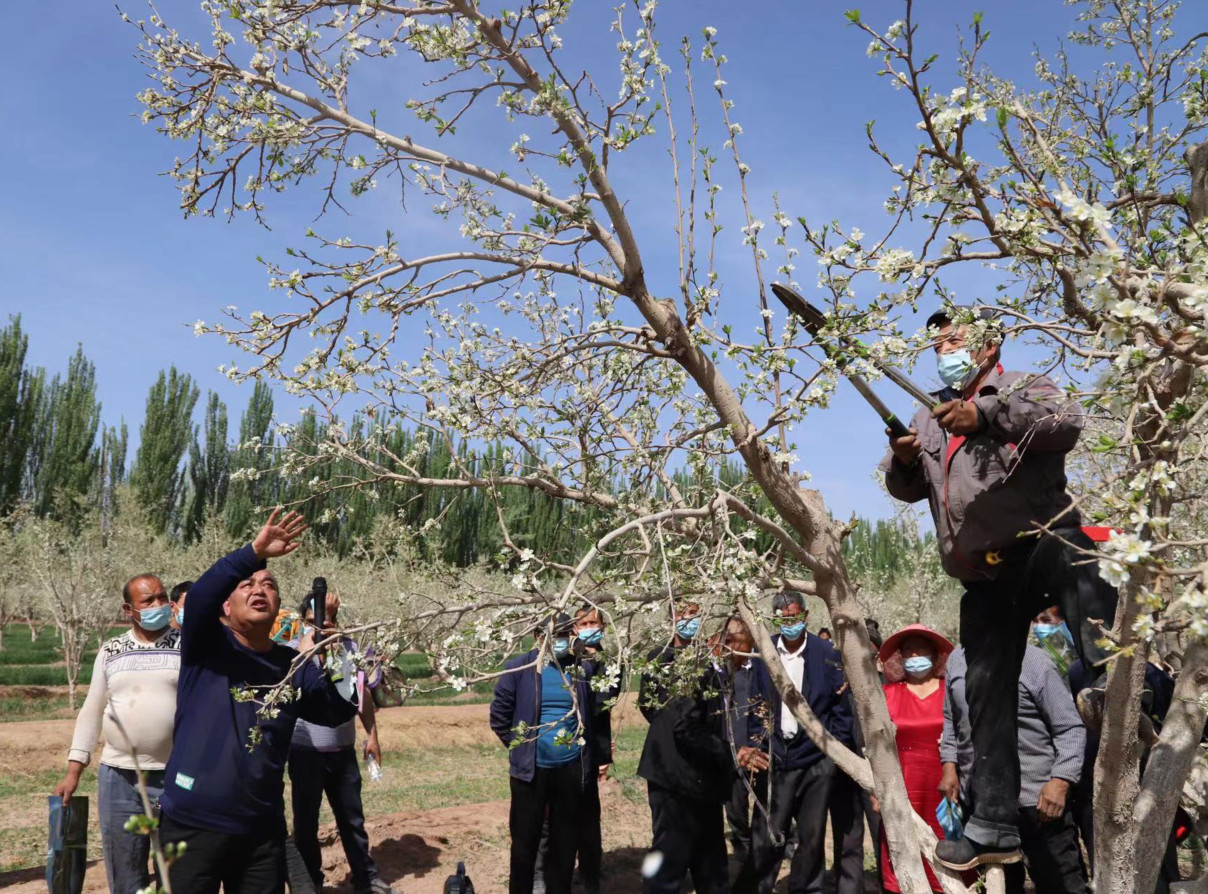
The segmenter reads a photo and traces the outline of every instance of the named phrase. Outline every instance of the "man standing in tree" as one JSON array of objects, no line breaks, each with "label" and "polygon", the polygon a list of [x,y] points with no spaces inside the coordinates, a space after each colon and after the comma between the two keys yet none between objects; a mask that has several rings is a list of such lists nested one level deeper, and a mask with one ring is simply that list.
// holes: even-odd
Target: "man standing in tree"
[{"label": "man standing in tree", "polygon": [[123,613],[131,625],[131,630],[105,642],[97,654],[88,694],[77,719],[65,777],[54,792],[66,800],[73,795],[102,730],[105,742],[98,771],[99,815],[107,881],[111,894],[131,894],[148,886],[149,837],[125,829],[129,817],[145,812],[138,787],[136,767],[144,772],[148,795],[155,800],[163,790],[164,768],[171,750],[180,660],[180,632],[169,625],[173,615],[161,579],[148,573],[133,578],[123,587]]},{"label": "man standing in tree", "polygon": [[[169,869],[173,894],[217,894],[219,888],[240,894],[279,894],[284,890],[285,863],[284,773],[295,724],[299,718],[333,727],[356,717],[356,705],[343,698],[315,662],[305,661],[292,668],[299,651],[272,641],[270,634],[280,607],[278,583],[265,561],[293,553],[306,526],[300,515],[291,512],[279,520],[276,510],[252,543],[219,560],[188,590],[191,610],[181,633],[181,665],[173,747],[165,772],[160,835],[164,843],[187,843],[187,851]],[[291,674],[293,694],[262,714],[260,701]],[[308,634],[299,646],[304,650],[314,644]]]},{"label": "man standing in tree", "polygon": [[1017,801],[1021,782],[1017,730],[1018,683],[1031,619],[1045,606],[1058,603],[1075,632],[1075,645],[1086,666],[1095,667],[1108,656],[1098,644],[1099,625],[1112,626],[1118,596],[1079,551],[1093,548],[1066,488],[1065,456],[1076,444],[1083,427],[1080,412],[1046,376],[1003,371],[990,308],[935,312],[926,325],[939,333],[935,346],[939,376],[946,386],[938,395],[940,404],[917,412],[909,435],[891,441],[891,451],[881,464],[889,494],[905,502],[929,501],[944,569],[965,586],[960,608],[960,636],[968,664],[966,688],[970,711],[972,748],[978,757],[969,783],[973,814],[962,840],[939,842],[935,856],[953,870],[1020,861]]}]

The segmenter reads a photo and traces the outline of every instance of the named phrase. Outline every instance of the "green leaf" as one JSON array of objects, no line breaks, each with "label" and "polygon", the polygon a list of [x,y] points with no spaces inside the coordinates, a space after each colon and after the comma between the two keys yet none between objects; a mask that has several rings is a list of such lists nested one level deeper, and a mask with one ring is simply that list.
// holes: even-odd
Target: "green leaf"
[{"label": "green leaf", "polygon": [[1008,111],[1004,108],[999,108],[996,113],[996,120],[1000,129],[1005,128],[1008,118]]},{"label": "green leaf", "polygon": [[848,21],[854,24],[860,24],[861,18],[861,14],[859,9],[848,9],[844,14]]},{"label": "green leaf", "polygon": [[984,12],[980,10],[973,12],[973,17],[972,21],[975,26],[980,25],[983,19]]}]

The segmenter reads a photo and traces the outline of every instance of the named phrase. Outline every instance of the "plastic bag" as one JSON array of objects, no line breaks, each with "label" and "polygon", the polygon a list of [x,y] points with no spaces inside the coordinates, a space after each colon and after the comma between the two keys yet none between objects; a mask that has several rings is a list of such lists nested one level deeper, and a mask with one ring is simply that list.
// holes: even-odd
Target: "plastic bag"
[{"label": "plastic bag", "polygon": [[936,808],[936,816],[939,823],[944,832],[945,839],[951,841],[960,841],[963,837],[963,812],[959,804],[945,797]]},{"label": "plastic bag", "polygon": [[81,894],[86,866],[89,799],[83,796],[72,797],[65,805],[61,797],[53,795],[49,797],[49,828],[46,873],[49,894]]}]

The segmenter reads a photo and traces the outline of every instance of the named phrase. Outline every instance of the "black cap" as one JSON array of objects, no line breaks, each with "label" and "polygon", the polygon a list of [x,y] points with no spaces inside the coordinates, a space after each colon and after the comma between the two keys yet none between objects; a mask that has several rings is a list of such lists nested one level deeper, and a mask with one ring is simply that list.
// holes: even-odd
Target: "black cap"
[{"label": "black cap", "polygon": [[552,626],[552,632],[555,636],[573,633],[574,621],[566,612],[559,612],[539,623],[534,630],[534,634],[547,634]]},{"label": "black cap", "polygon": [[991,321],[997,319],[998,313],[994,308],[986,306],[953,305],[951,313],[948,309],[940,309],[933,313],[927,318],[926,329],[938,328],[944,324],[951,322],[953,313],[964,311],[971,312],[976,318],[986,321]]}]

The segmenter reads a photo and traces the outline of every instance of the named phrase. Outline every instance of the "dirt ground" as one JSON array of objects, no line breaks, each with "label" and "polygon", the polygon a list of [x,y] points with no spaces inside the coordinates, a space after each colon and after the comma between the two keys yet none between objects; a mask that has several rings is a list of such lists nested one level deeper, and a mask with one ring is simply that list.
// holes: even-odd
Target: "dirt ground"
[{"label": "dirt ground", "polygon": [[[459,860],[464,860],[479,894],[505,894],[507,887],[508,837],[507,829],[508,801],[496,800],[476,804],[370,815],[365,822],[381,877],[403,894],[438,894]],[[605,872],[603,888],[611,894],[636,894],[641,890],[639,866],[649,844],[650,820],[639,782],[609,780],[601,790],[604,825]],[[395,708],[379,712],[380,733],[390,749],[429,749],[437,742],[442,749],[472,749],[497,745],[487,725],[487,705]],[[15,774],[31,778],[61,769],[74,727],[71,720],[0,723],[0,778]],[[326,881],[333,894],[352,894],[346,861],[333,824],[321,829]],[[0,819],[0,829],[45,824],[45,795],[37,795],[16,804],[8,803]],[[44,870],[40,867],[0,873],[0,889],[9,894],[41,894],[45,891]],[[88,866],[84,894],[102,894],[106,889],[103,864],[96,860]],[[617,726],[644,723],[630,703],[620,706],[614,720]]]}]

